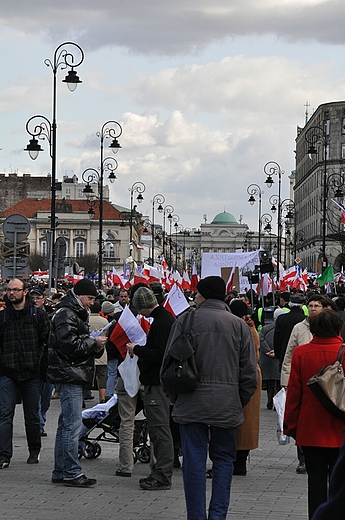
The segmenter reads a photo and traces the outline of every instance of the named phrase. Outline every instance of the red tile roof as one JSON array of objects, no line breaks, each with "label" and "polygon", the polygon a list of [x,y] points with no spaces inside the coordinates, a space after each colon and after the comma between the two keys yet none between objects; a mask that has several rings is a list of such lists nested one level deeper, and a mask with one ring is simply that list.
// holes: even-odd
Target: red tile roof
[{"label": "red tile roof", "polygon": [[[21,214],[28,218],[36,218],[38,211],[50,211],[51,207],[51,199],[31,199],[27,198],[23,199],[0,214],[0,218],[6,218],[11,215],[16,214]],[[111,204],[107,201],[103,201],[103,220],[121,220],[121,213]],[[87,213],[90,207],[86,200],[65,200],[66,204],[71,204],[73,213]],[[99,220],[99,206],[97,202],[93,207],[95,214],[93,220]],[[56,204],[62,204],[62,199],[56,200]],[[59,213],[58,209],[56,212]]]}]

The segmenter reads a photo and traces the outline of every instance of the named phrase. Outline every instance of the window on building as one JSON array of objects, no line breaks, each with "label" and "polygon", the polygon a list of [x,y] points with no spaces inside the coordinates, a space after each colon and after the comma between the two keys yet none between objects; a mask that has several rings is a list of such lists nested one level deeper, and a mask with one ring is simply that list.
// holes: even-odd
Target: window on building
[{"label": "window on building", "polygon": [[46,256],[48,254],[47,249],[47,243],[46,241],[42,241],[41,244],[41,255]]},{"label": "window on building", "polygon": [[342,126],[341,128],[342,134],[345,134],[345,116],[342,120]]},{"label": "window on building", "polygon": [[75,234],[78,236],[84,236],[86,233],[87,232],[83,229],[77,229],[79,230],[75,230]]},{"label": "window on building", "polygon": [[69,231],[70,230],[64,229],[59,229],[59,235],[68,235]]},{"label": "window on building", "polygon": [[106,243],[104,247],[104,256],[107,258],[115,258],[115,249],[113,244],[111,243]]},{"label": "window on building", "polygon": [[328,119],[324,121],[324,130],[326,135],[329,135],[330,131],[330,120]]},{"label": "window on building", "polygon": [[80,258],[78,257],[84,256],[84,242],[76,242],[75,245],[75,257]]}]

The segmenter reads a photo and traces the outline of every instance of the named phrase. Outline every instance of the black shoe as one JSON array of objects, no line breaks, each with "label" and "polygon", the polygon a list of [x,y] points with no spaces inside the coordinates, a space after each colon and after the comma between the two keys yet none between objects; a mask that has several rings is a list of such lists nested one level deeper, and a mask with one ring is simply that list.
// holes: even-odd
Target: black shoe
[{"label": "black shoe", "polygon": [[32,451],[29,456],[27,460],[27,464],[35,464],[39,463],[39,451]]},{"label": "black shoe", "polygon": [[304,462],[299,462],[299,463],[296,469],[296,473],[299,474],[305,474],[307,472],[306,467]]},{"label": "black shoe", "polygon": [[0,457],[0,469],[4,469],[8,467],[9,467],[10,461],[4,458],[5,457]]},{"label": "black shoe", "polygon": [[40,434],[42,438],[43,437],[47,437],[47,434],[43,429]]},{"label": "black shoe", "polygon": [[89,396],[84,398],[85,401],[90,400],[92,400],[96,398],[93,396]]},{"label": "black shoe", "polygon": [[124,472],[119,469],[115,472],[116,476],[127,477],[131,477],[131,473],[129,472]]},{"label": "black shoe", "polygon": [[88,478],[84,475],[81,475],[80,477],[70,480],[63,480],[63,484],[66,486],[75,487],[90,487],[96,484],[97,480]]},{"label": "black shoe", "polygon": [[171,484],[165,484],[160,482],[155,479],[150,480],[147,479],[140,483],[140,488],[146,490],[170,490],[171,488]]},{"label": "black shoe", "polygon": [[147,476],[149,477],[142,478],[139,480],[139,484],[143,483],[144,482],[154,480],[152,476],[152,475]]},{"label": "black shoe", "polygon": [[237,464],[234,464],[233,475],[238,476],[246,476],[247,472],[246,465],[241,464],[235,465]]},{"label": "black shoe", "polygon": [[57,484],[59,484],[64,482],[64,479],[62,478],[58,478],[52,477],[52,483]]}]

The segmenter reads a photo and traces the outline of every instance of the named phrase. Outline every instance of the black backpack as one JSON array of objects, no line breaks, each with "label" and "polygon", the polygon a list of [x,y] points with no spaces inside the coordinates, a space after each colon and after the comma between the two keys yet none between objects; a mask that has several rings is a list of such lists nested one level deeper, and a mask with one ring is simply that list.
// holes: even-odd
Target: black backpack
[{"label": "black backpack", "polygon": [[166,352],[161,369],[161,381],[164,391],[174,394],[192,392],[197,388],[199,380],[199,376],[195,361],[193,341],[191,334],[192,325],[194,316],[194,311],[188,311],[183,319],[180,335],[175,339]]}]

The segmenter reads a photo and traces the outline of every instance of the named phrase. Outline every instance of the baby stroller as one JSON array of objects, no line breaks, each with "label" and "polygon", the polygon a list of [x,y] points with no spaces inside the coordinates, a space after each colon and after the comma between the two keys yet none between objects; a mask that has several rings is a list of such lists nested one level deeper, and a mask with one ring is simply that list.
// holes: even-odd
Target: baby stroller
[{"label": "baby stroller", "polygon": [[[95,407],[82,411],[82,417],[83,427],[80,433],[79,442],[78,455],[79,459],[83,456],[88,459],[99,457],[102,451],[100,441],[119,443],[119,430],[121,420],[118,411],[117,395],[114,395],[107,403],[96,405]],[[137,418],[134,424],[133,451],[134,462],[148,463],[150,460],[150,453],[149,440],[147,428],[147,423],[145,418],[141,419]],[[136,413],[137,416],[143,409],[143,405],[142,400],[138,398]],[[103,430],[97,435],[97,429]]]}]

